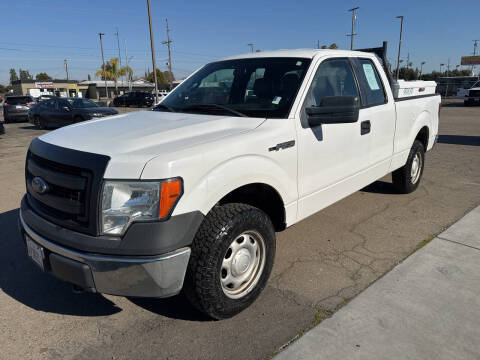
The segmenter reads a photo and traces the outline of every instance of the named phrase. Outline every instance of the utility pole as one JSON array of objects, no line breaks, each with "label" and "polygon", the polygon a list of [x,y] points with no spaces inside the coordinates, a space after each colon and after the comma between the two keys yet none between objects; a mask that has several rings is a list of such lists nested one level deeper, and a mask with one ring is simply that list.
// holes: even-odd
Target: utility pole
[{"label": "utility pole", "polygon": [[398,18],[401,20],[400,29],[399,46],[398,50],[397,63],[396,76],[396,80],[398,80],[399,79],[400,61],[401,46],[402,40],[403,24],[404,16],[399,16],[395,17]]},{"label": "utility pole", "polygon": [[247,46],[249,46],[252,54],[254,51],[254,44],[252,43],[248,43]]},{"label": "utility pole", "polygon": [[[117,73],[120,68],[121,70],[122,65],[120,49],[119,36],[118,26],[117,28],[116,26],[116,30],[115,34],[117,38],[118,57],[119,61],[119,65],[117,71]],[[122,82],[124,81],[123,78],[124,79],[122,75]]]},{"label": "utility pole", "polygon": [[350,50],[353,50],[354,36],[358,34],[354,33],[354,26],[356,17],[355,14],[355,10],[359,9],[359,7],[355,7],[350,9],[347,11],[351,11],[352,13],[351,29],[351,33],[349,36],[351,37],[350,42]]},{"label": "utility pole", "polygon": [[148,16],[149,22],[150,36],[151,48],[151,52],[153,68],[154,77],[155,93],[155,104],[159,103],[158,102],[158,85],[157,81],[156,64],[155,58],[154,43],[152,26],[151,15],[151,9],[150,0],[147,0]]},{"label": "utility pole", "polygon": [[317,49],[320,49],[320,43],[318,39],[317,42]]},{"label": "utility pole", "polygon": [[64,65],[66,73],[66,79],[68,83],[69,78],[68,67],[67,63],[67,59],[64,60]]},{"label": "utility pole", "polygon": [[124,41],[124,45],[125,55],[125,59],[127,71],[127,79],[129,90],[130,92],[131,90],[131,75],[129,71],[129,63],[128,52],[125,38]]},{"label": "utility pole", "polygon": [[107,84],[106,71],[104,59],[103,47],[102,36],[106,35],[105,34],[100,32],[101,33],[98,33],[100,40],[101,52],[103,68],[103,75],[105,83],[106,98],[108,98],[108,89]]},{"label": "utility pole", "polygon": [[172,88],[172,79],[173,75],[171,61],[171,47],[170,45],[172,41],[170,38],[169,32],[168,19],[166,19],[166,25],[167,39],[166,41],[162,41],[162,44],[166,44],[168,49],[168,67],[169,75],[168,79],[169,81],[170,91]]}]

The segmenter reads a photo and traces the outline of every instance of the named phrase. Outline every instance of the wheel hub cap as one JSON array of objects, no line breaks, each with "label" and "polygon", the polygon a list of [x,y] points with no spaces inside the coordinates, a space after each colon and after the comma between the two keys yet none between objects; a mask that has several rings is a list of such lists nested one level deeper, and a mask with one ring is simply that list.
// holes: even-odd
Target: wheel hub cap
[{"label": "wheel hub cap", "polygon": [[258,282],[264,267],[266,256],[264,241],[260,234],[254,231],[249,231],[241,234],[231,243],[224,256],[220,271],[220,281],[222,289],[225,295],[231,298],[236,299],[243,297],[251,291]]},{"label": "wheel hub cap", "polygon": [[251,256],[248,250],[244,248],[237,251],[233,260],[232,267],[232,273],[236,276],[240,275],[246,272],[250,266],[252,262],[251,260]]},{"label": "wheel hub cap", "polygon": [[412,162],[411,168],[411,172],[410,177],[411,175],[411,181],[414,185],[417,182],[420,176],[421,168],[421,161],[422,161],[420,156],[417,152]]}]

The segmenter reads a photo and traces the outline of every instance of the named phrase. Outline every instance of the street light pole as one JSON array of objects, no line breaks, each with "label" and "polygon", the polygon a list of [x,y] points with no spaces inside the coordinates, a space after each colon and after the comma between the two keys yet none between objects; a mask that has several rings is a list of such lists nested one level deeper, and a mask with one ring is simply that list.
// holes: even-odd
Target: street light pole
[{"label": "street light pole", "polygon": [[101,51],[103,70],[103,75],[105,83],[106,98],[108,99],[108,91],[106,74],[106,70],[105,66],[103,49],[102,36],[106,35],[103,33],[98,33],[100,40]]},{"label": "street light pole", "polygon": [[158,85],[157,80],[156,65],[154,47],[153,32],[152,28],[151,13],[151,9],[150,0],[147,0],[148,16],[149,22],[150,36],[151,48],[151,52],[153,68],[154,77],[155,93],[155,103],[158,103]]},{"label": "street light pole", "polygon": [[401,20],[400,29],[399,46],[398,50],[397,63],[396,76],[396,80],[400,79],[399,78],[399,72],[400,60],[401,46],[402,40],[403,24],[404,16],[398,16],[395,18],[399,18]]},{"label": "street light pole", "polygon": [[420,79],[423,71],[423,65],[427,62],[423,61],[421,63],[420,73],[419,77]]},{"label": "street light pole", "polygon": [[355,15],[355,10],[359,9],[359,7],[355,7],[350,9],[347,11],[351,11],[352,13],[351,29],[351,33],[350,35],[351,39],[350,44],[350,50],[354,50],[353,49],[354,36],[357,35],[354,33]]},{"label": "street light pole", "polygon": [[66,73],[66,79],[68,83],[69,80],[68,67],[67,60],[66,58],[64,61],[64,65]]}]

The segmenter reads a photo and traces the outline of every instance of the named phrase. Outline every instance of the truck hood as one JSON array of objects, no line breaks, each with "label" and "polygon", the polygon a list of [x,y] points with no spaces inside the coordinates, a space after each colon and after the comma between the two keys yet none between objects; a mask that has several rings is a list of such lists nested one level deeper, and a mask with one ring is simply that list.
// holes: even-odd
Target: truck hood
[{"label": "truck hood", "polygon": [[101,119],[84,122],[58,129],[40,137],[42,141],[67,148],[110,156],[110,160],[104,178],[132,179],[139,178],[146,163],[151,159],[159,155],[173,152],[235,134],[251,130],[260,125],[266,119],[262,118],[232,117],[226,116],[148,111],[139,111]]}]

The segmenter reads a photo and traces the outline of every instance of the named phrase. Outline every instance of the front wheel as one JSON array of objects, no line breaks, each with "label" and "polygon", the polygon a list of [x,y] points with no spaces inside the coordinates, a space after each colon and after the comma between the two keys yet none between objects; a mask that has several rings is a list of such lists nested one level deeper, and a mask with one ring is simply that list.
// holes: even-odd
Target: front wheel
[{"label": "front wheel", "polygon": [[419,185],[423,172],[425,160],[425,149],[423,145],[419,140],[415,140],[409,154],[406,164],[392,173],[393,184],[398,192],[406,194],[415,191]]},{"label": "front wheel", "polygon": [[260,209],[244,204],[233,203],[214,207],[204,220],[198,231],[193,243],[191,255],[185,281],[184,290],[187,297],[194,306],[209,316],[215,319],[222,319],[234,316],[252,304],[264,288],[271,272],[275,255],[275,235],[274,228],[269,217]]}]

